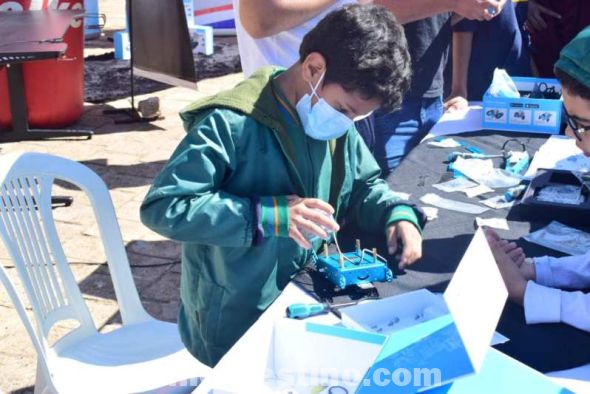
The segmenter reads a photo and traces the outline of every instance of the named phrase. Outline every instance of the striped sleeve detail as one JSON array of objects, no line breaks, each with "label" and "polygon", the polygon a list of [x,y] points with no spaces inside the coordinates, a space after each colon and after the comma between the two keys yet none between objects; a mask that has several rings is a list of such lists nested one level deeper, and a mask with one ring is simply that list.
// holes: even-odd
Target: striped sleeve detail
[{"label": "striped sleeve detail", "polygon": [[386,230],[389,225],[401,221],[406,221],[410,222],[415,225],[419,232],[422,233],[422,229],[419,223],[418,218],[413,208],[409,206],[405,205],[397,205],[392,211],[389,218],[386,222]]},{"label": "striped sleeve detail", "polygon": [[265,237],[289,237],[289,214],[287,200],[286,196],[270,196],[268,197],[260,197],[260,225]]}]

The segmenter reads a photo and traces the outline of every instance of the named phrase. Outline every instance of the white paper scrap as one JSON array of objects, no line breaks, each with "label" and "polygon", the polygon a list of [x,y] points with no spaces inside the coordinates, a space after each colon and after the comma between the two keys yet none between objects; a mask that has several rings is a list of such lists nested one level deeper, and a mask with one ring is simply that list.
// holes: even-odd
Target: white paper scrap
[{"label": "white paper scrap", "polygon": [[402,192],[393,191],[393,194],[401,200],[408,201],[410,198],[411,194]]},{"label": "white paper scrap", "polygon": [[485,200],[479,201],[483,204],[491,208],[495,209],[499,209],[510,208],[514,205],[515,201],[508,202],[505,200],[503,195],[499,195],[487,199]]},{"label": "white paper scrap", "polygon": [[525,240],[571,255],[581,255],[587,253],[590,249],[590,234],[568,226],[556,221],[552,221],[549,225],[524,237]]},{"label": "white paper scrap", "polygon": [[437,184],[434,184],[433,187],[439,190],[446,192],[451,192],[460,191],[477,186],[477,184],[465,178],[461,177]]},{"label": "white paper scrap", "polygon": [[486,218],[476,217],[475,221],[478,227],[489,227],[502,230],[509,230],[508,221],[504,218]]},{"label": "white paper scrap", "polygon": [[456,148],[461,146],[462,145],[452,138],[443,138],[445,139],[437,140],[433,140],[428,142],[428,145],[433,147],[446,148]]},{"label": "white paper scrap", "polygon": [[423,196],[419,199],[424,203],[435,206],[441,208],[459,212],[474,214],[481,214],[489,209],[476,205],[443,198],[434,193],[429,193]]},{"label": "white paper scrap", "polygon": [[422,207],[422,209],[426,215],[428,220],[430,221],[434,220],[438,218],[438,214],[439,210],[437,208],[431,207]]},{"label": "white paper scrap", "polygon": [[471,188],[469,188],[462,191],[467,195],[467,197],[471,198],[484,194],[494,192],[494,190],[490,188],[485,185],[478,185],[478,186]]},{"label": "white paper scrap", "polygon": [[500,188],[507,188],[515,186],[521,182],[520,178],[514,176],[502,169],[495,168],[491,159],[484,160],[478,159],[465,159],[461,157],[458,157],[453,164],[453,168],[478,183],[483,184],[493,189]]}]

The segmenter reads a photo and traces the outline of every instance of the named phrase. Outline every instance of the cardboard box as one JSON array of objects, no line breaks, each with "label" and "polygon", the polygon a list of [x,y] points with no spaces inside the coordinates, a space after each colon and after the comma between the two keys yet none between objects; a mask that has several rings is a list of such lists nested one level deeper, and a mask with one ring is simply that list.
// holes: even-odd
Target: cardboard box
[{"label": "cardboard box", "polygon": [[[535,219],[541,217],[548,218],[559,221],[572,226],[586,226],[590,221],[590,189],[588,183],[590,176],[566,170],[539,169],[534,177],[529,184],[523,195],[519,208],[523,211],[524,215]],[[570,186],[580,189],[579,199],[579,203],[566,203],[543,201],[539,196],[543,189],[549,187],[563,187]]]},{"label": "cardboard box", "polygon": [[[499,98],[491,96],[488,89],[483,98],[483,129],[517,131],[550,134],[559,134],[562,122],[562,99],[543,99],[522,97],[518,98]],[[561,95],[561,86],[558,80],[554,79],[531,78],[527,77],[512,77],[521,95],[526,92],[532,92],[537,85],[553,89]]]},{"label": "cardboard box", "polygon": [[[395,315],[400,317],[398,324],[407,326],[387,335],[345,327],[321,325],[298,320],[281,319],[275,322],[271,333],[258,343],[256,354],[232,354],[233,360],[225,360],[226,372],[215,367],[212,378],[217,384],[209,393],[258,393],[325,394],[329,393],[384,394],[427,392],[444,393],[517,393],[528,392],[527,387],[535,387],[535,393],[567,393],[546,379],[542,375],[491,349],[489,345],[507,296],[506,288],[481,228],[475,235],[443,297],[437,296],[424,290],[391,298],[385,311],[383,301],[372,303],[381,306],[381,313],[369,303],[346,311],[348,323],[360,327],[370,324],[381,324]],[[404,322],[406,317],[413,322]]]}]

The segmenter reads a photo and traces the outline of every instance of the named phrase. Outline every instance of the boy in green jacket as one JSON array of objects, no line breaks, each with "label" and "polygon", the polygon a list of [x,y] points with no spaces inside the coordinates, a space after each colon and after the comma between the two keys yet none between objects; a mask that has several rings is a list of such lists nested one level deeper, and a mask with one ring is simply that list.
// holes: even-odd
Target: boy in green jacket
[{"label": "boy in green jacket", "polygon": [[382,7],[351,5],[330,13],[305,37],[300,48],[300,61],[288,69],[264,68],[231,90],[192,104],[181,113],[187,134],[154,182],[141,207],[141,218],[145,225],[162,235],[182,243],[181,307],[178,319],[181,337],[191,354],[212,367],[259,317],[307,262],[328,233],[337,230],[345,217],[356,222],[362,232],[386,234],[390,253],[394,254],[400,241],[403,245],[400,267],[407,266],[421,257],[421,229],[426,221],[418,209],[400,202],[379,175],[379,167],[354,128],[353,121],[380,107],[396,109],[409,85],[410,63],[402,28],[391,13]]}]

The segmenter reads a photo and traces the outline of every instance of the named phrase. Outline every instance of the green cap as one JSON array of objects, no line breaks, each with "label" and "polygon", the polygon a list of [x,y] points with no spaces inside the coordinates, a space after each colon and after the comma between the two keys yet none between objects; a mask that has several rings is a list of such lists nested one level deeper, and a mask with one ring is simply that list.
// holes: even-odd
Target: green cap
[{"label": "green cap", "polygon": [[555,65],[555,67],[566,73],[590,89],[590,26],[583,30],[568,44],[561,50],[559,59]]}]

